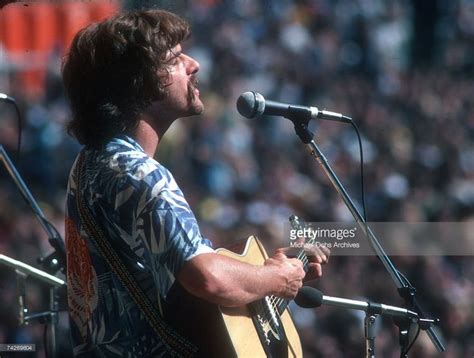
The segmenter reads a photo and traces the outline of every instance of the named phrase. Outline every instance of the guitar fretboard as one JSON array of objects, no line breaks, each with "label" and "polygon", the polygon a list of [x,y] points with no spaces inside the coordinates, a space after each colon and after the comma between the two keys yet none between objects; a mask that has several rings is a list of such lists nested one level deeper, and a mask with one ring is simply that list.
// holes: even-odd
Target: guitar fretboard
[{"label": "guitar fretboard", "polygon": [[[275,312],[269,312],[269,314],[273,314],[278,313],[280,316],[287,307],[289,303],[289,300],[272,295],[267,297],[268,302],[271,306],[271,309]],[[300,260],[303,264],[303,268],[305,272],[308,272],[309,266],[309,261],[305,249],[305,245],[311,246],[315,243],[315,239],[313,237],[307,241],[305,240],[301,246],[301,249],[297,251],[296,258]],[[289,219],[291,225],[293,229],[298,230],[303,230],[308,227],[307,223],[296,216],[292,215]]]}]

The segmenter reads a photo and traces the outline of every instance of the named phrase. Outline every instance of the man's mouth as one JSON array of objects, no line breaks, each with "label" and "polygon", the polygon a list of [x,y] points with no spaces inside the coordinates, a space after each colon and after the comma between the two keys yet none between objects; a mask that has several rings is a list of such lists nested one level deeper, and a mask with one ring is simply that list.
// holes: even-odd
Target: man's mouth
[{"label": "man's mouth", "polygon": [[195,100],[196,96],[199,96],[199,91],[197,87],[198,81],[197,77],[194,75],[192,75],[188,83],[188,99],[191,101]]}]

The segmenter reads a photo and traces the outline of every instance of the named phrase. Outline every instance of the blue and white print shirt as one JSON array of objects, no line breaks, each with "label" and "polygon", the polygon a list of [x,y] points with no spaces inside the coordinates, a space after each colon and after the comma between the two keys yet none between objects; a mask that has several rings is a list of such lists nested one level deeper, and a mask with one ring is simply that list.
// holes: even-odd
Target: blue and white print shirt
[{"label": "blue and white print shirt", "polygon": [[111,271],[84,230],[76,204],[76,195],[82,195],[82,199],[91,209],[96,222],[126,263],[142,288],[159,309],[161,300],[165,298],[184,262],[202,253],[214,252],[209,241],[201,236],[197,222],[180,189],[169,171],[152,158],[151,159],[131,137],[121,136],[111,140],[102,150],[84,149],[83,187],[79,191],[74,163],[68,183],[66,221],[68,300],[71,330],[75,355],[113,357],[146,357],[167,356],[164,345],[159,341],[123,285]]}]

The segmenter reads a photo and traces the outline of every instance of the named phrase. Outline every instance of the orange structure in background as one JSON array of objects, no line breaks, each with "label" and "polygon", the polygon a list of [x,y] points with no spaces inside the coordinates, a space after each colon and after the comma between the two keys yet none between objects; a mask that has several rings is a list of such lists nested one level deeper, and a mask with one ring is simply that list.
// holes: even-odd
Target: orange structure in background
[{"label": "orange structure in background", "polygon": [[1,67],[9,66],[14,79],[27,95],[36,97],[42,94],[44,90],[48,62],[53,54],[62,56],[67,50],[75,34],[82,28],[90,23],[99,21],[118,12],[122,6],[118,0],[87,1],[74,1],[56,2],[44,0],[40,1],[20,2],[9,4],[0,10],[0,61],[4,62]]}]

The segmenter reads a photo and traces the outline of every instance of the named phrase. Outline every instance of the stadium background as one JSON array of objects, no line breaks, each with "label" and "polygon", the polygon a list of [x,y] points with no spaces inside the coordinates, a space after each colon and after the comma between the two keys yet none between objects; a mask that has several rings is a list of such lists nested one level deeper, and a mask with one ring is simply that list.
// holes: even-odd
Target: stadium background
[{"label": "stadium background", "polygon": [[[323,173],[294,134],[290,122],[273,118],[251,121],[243,120],[235,110],[235,99],[244,91],[255,90],[274,100],[324,107],[353,116],[360,128],[364,143],[367,210],[369,221],[471,221],[474,213],[474,79],[474,2],[466,0],[408,1],[356,0],[281,0],[111,1],[26,1],[7,5],[0,10],[0,91],[16,98],[24,120],[23,139],[18,169],[48,218],[63,233],[64,195],[69,169],[80,147],[63,131],[69,115],[60,79],[60,62],[76,30],[122,9],[161,6],[181,14],[192,23],[193,35],[184,48],[201,63],[199,88],[206,108],[203,116],[181,120],[173,125],[156,155],[174,174],[199,219],[203,233],[219,246],[256,233],[270,250],[285,241],[277,227],[293,212],[309,221],[346,221],[352,219]],[[440,318],[447,347],[446,357],[472,357],[474,353],[474,262],[471,251],[458,256],[433,256],[419,255],[394,257],[394,261],[417,288],[423,307]],[[360,357],[364,355],[363,315],[327,307],[315,311],[294,309],[307,357]],[[46,236],[21,197],[3,166],[0,170],[0,252],[35,266],[37,258],[51,251]],[[387,273],[374,257],[333,257],[317,287],[328,295],[364,298],[400,306],[401,302]],[[358,146],[351,127],[332,123],[318,123],[315,136],[333,167],[355,200],[360,202]],[[43,326],[36,323],[18,328],[14,271],[2,267],[0,274],[0,343],[36,343],[41,358]],[[0,142],[16,162],[17,118],[11,106],[0,102]],[[375,344],[381,357],[398,357],[397,328],[388,320],[384,320]],[[47,307],[47,291],[31,279],[26,287],[29,310],[34,311]],[[426,335],[421,334],[411,353],[415,357],[438,357]],[[67,318],[61,314],[61,356],[68,355]]]}]

